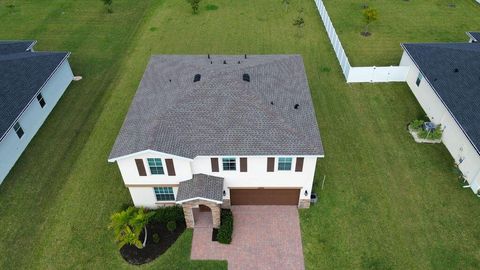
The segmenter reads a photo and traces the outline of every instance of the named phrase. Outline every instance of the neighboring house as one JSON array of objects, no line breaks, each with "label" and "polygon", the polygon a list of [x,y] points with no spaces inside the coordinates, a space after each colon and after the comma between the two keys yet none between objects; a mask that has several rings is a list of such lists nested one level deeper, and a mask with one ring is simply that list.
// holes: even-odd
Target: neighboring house
[{"label": "neighboring house", "polygon": [[[443,132],[442,141],[458,165],[473,192],[478,193],[480,188],[480,64],[480,43],[444,43],[410,44],[402,44],[404,51],[400,64],[402,66],[411,66],[407,78],[407,83],[423,109],[432,122],[443,125]],[[471,38],[478,36],[470,33]]]},{"label": "neighboring house", "polygon": [[0,183],[2,182],[45,120],[72,80],[73,75],[68,62],[69,52],[34,52],[33,47],[37,41],[0,41]]},{"label": "neighboring house", "polygon": [[470,41],[468,42],[473,43],[479,43],[480,41],[480,32],[467,32],[468,37],[469,35]]},{"label": "neighboring house", "polygon": [[154,208],[177,203],[183,205],[188,227],[192,227],[194,223],[192,209],[202,205],[208,206],[212,211],[214,226],[219,226],[219,208],[247,204],[295,205],[302,208],[309,207],[317,159],[324,155],[315,113],[301,55],[206,56],[172,56],[152,56],[109,158],[109,162],[117,162],[124,181],[129,190],[135,206]]}]

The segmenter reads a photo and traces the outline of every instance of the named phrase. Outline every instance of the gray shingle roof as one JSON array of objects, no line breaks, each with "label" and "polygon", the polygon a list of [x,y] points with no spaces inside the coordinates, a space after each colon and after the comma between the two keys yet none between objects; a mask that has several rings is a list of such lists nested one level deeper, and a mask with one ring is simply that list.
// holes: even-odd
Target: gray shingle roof
[{"label": "gray shingle roof", "polygon": [[480,32],[468,32],[468,35],[472,38],[473,38],[474,41],[480,42]]},{"label": "gray shingle roof", "polygon": [[[189,158],[206,155],[323,155],[323,149],[315,113],[301,55],[251,55],[246,59],[242,56],[213,56],[209,60],[206,55],[193,56],[164,55],[152,56],[120,132],[110,155],[112,159],[149,149]],[[250,82],[242,81],[243,73],[250,74]],[[200,82],[193,83],[195,74],[201,74]],[[294,109],[294,104],[299,104],[298,109]]]},{"label": "gray shingle roof", "polygon": [[35,45],[36,41],[32,40],[27,40],[29,41],[0,41],[0,55],[11,54],[16,53],[25,52],[30,49]]},{"label": "gray shingle roof", "polygon": [[469,138],[474,147],[479,151],[480,147],[480,43],[435,43],[433,44],[403,44],[403,46],[440,98]]},{"label": "gray shingle roof", "polygon": [[204,174],[194,174],[193,179],[185,181],[180,182],[178,190],[177,195],[176,201],[182,201],[197,198],[203,198],[217,201],[222,202],[223,198],[223,183],[224,179],[222,178]]},{"label": "gray shingle roof", "polygon": [[23,52],[17,53],[0,55],[0,140],[2,140],[6,133],[22,113],[27,106],[36,96],[39,91],[59,65],[68,57],[69,53],[65,52]]}]

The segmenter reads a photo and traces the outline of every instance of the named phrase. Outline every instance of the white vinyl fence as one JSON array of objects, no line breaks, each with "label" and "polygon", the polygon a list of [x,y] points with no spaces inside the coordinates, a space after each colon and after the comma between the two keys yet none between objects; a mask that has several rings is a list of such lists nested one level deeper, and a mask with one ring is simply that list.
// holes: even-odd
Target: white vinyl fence
[{"label": "white vinyl fence", "polygon": [[370,82],[405,82],[409,67],[407,66],[371,67],[352,67],[345,52],[337,34],[322,0],[315,0],[317,7],[331,43],[336,55],[347,83]]}]

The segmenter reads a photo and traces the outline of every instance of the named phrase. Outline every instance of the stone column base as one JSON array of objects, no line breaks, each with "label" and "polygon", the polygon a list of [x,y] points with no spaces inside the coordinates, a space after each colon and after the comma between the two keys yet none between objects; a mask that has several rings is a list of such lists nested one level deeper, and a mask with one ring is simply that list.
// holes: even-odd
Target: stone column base
[{"label": "stone column base", "polygon": [[300,199],[299,203],[298,208],[308,208],[310,207],[310,203],[311,203],[309,199]]},{"label": "stone column base", "polygon": [[223,201],[222,208],[226,209],[230,209],[231,208],[231,204],[229,199],[224,199]]},{"label": "stone column base", "polygon": [[212,217],[212,224],[214,228],[218,228],[220,225],[221,217],[220,219],[221,211],[220,205],[209,201],[198,199],[200,200],[196,200],[185,202],[182,205],[185,218],[185,220],[187,228],[194,228],[195,224],[192,208],[197,206],[200,205],[204,205],[210,208]]}]

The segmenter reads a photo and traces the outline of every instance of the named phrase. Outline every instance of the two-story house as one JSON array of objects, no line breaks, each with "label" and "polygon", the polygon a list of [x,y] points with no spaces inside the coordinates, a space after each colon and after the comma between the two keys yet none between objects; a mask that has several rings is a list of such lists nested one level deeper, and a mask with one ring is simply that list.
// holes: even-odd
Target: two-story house
[{"label": "two-story house", "polygon": [[195,225],[191,209],[206,204],[212,211],[214,226],[219,226],[219,208],[234,205],[295,205],[301,208],[309,207],[317,159],[325,156],[302,58],[298,55],[189,56],[163,55],[152,57],[149,63],[109,158],[109,162],[117,162],[125,184],[129,190],[135,206],[154,208],[167,205],[182,204],[189,228]]}]

